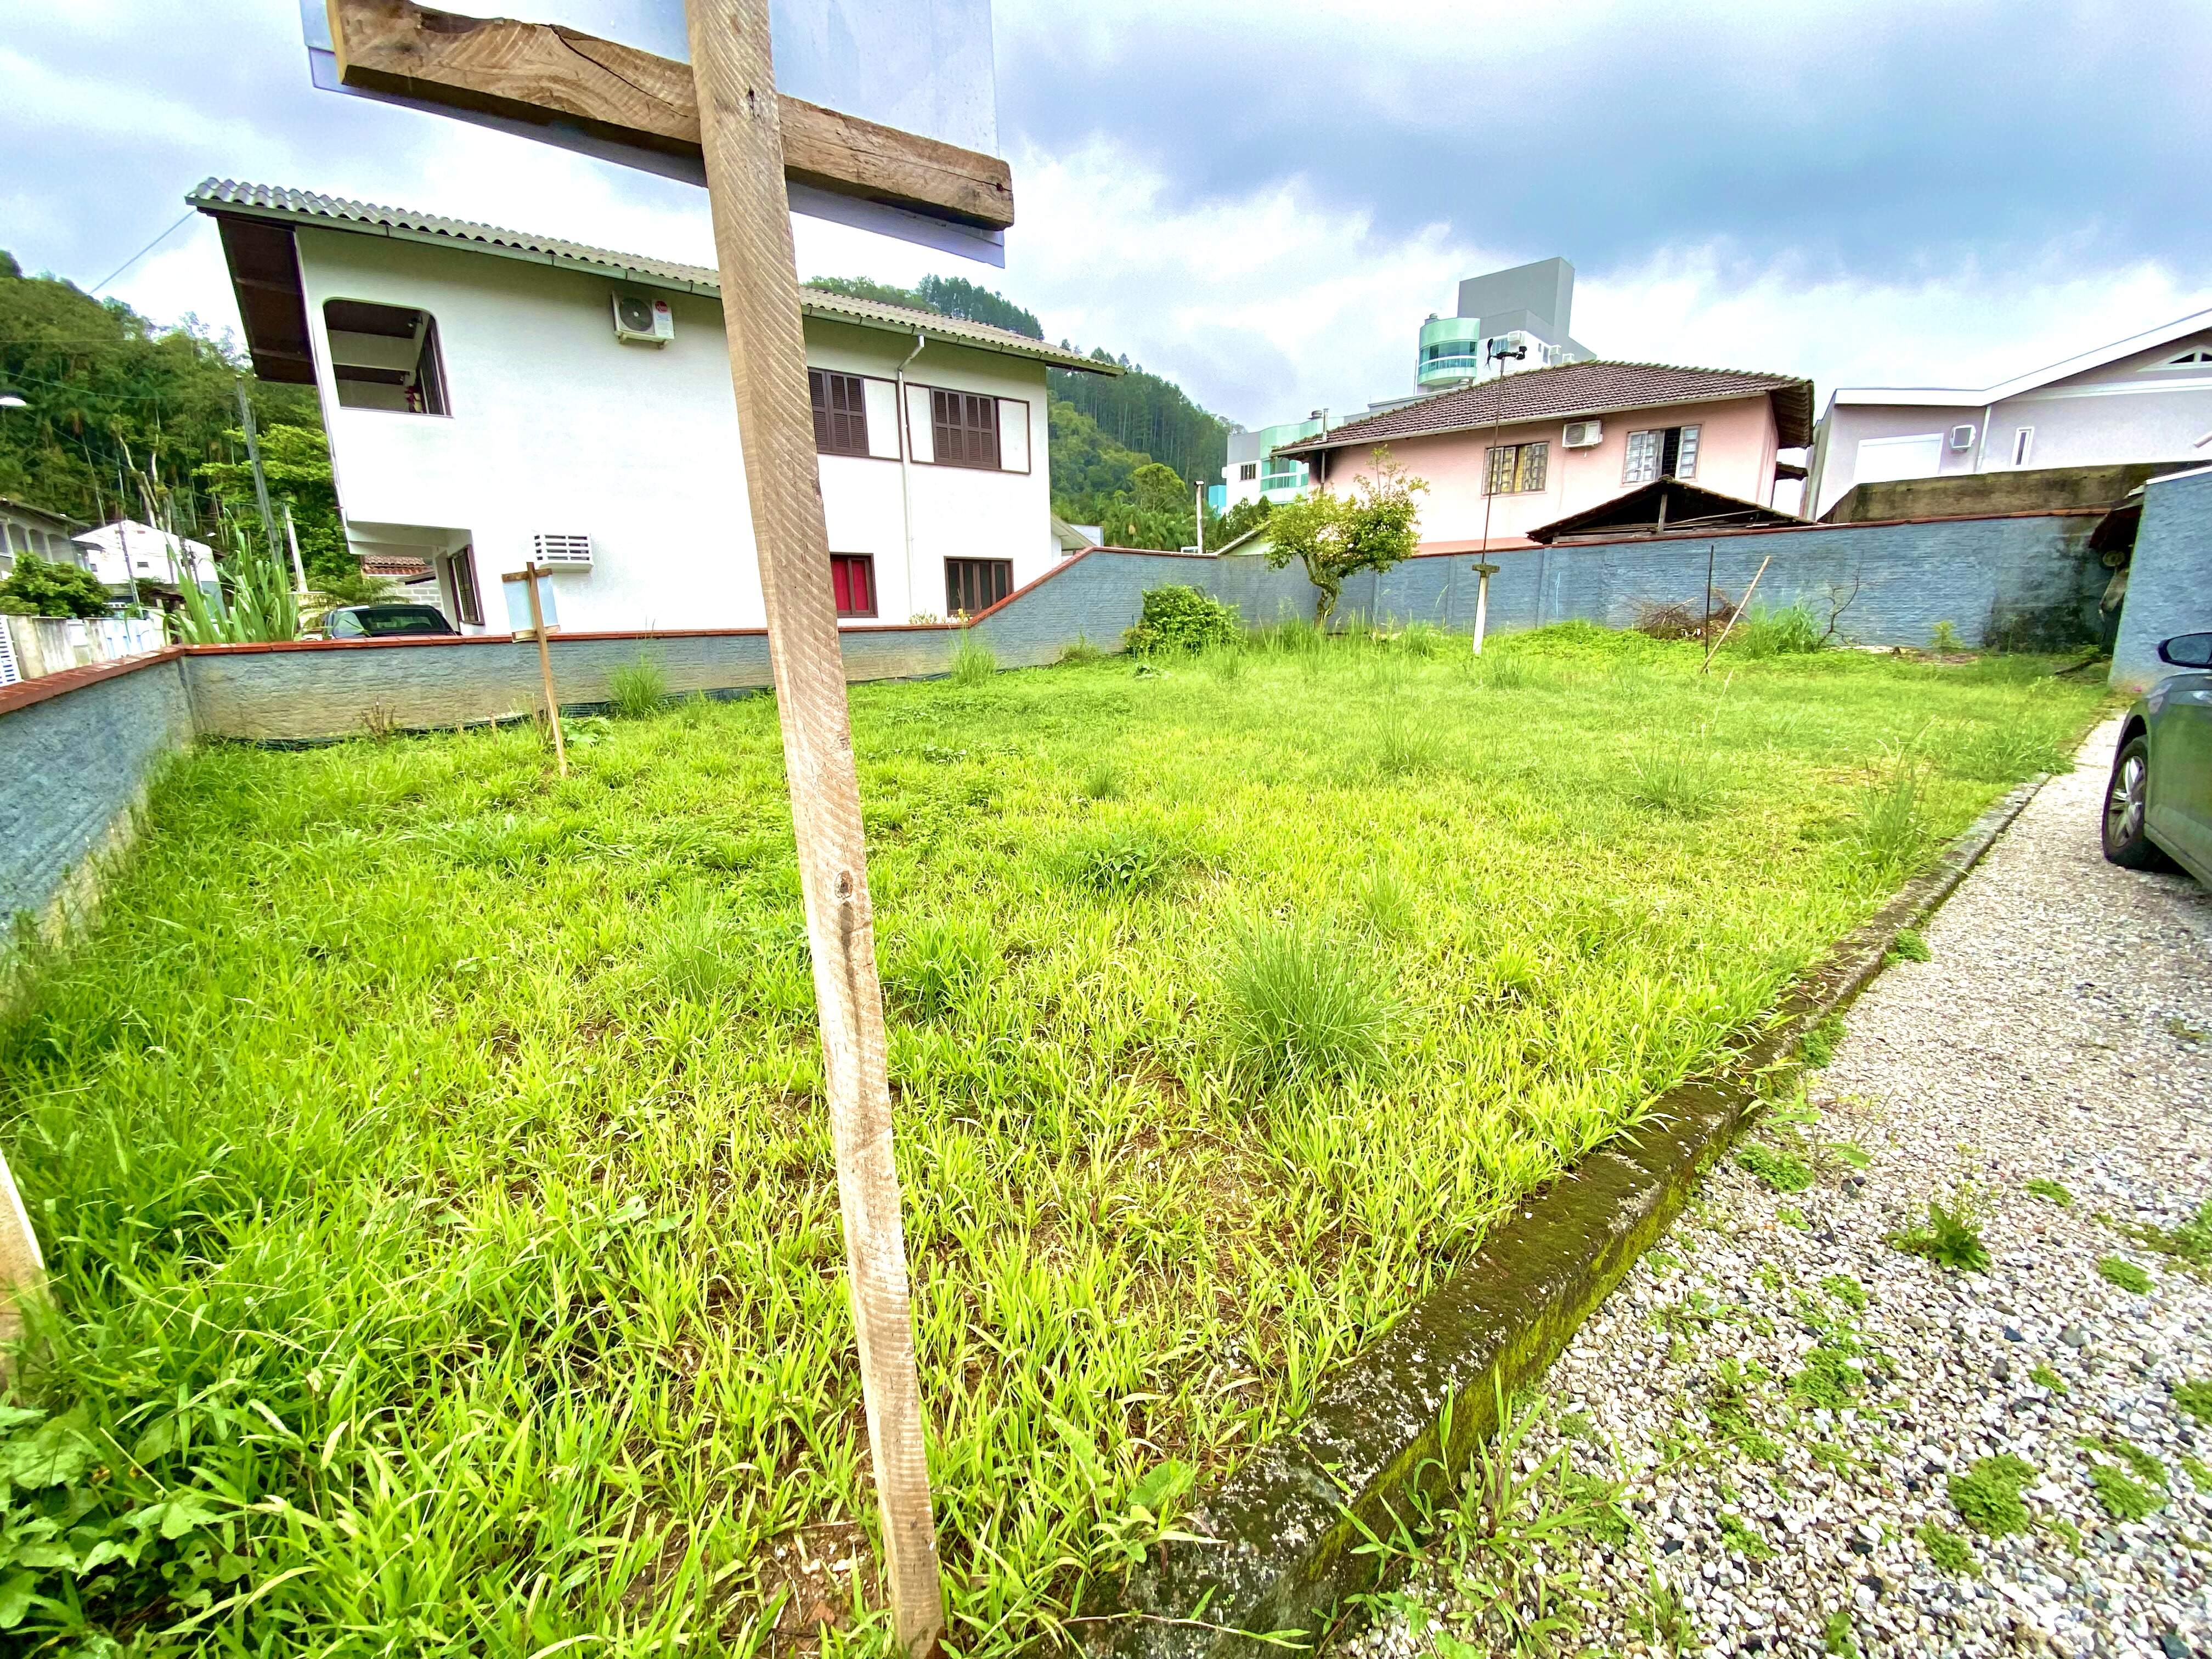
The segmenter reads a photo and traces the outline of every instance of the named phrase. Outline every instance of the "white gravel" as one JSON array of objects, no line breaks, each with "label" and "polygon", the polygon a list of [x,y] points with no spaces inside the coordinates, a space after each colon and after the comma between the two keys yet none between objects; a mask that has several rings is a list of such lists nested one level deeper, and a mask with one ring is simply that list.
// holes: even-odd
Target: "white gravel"
[{"label": "white gravel", "polygon": [[[1589,1589],[1584,1626],[1565,1650],[1638,1654],[1678,1651],[1650,1630],[1653,1573],[1682,1597],[1681,1652],[1746,1653],[2212,1655],[2212,1434],[2175,1404],[2173,1385],[2212,1378],[2212,1279],[2125,1229],[2181,1227],[2212,1194],[2212,899],[2185,877],[2125,872],[2101,860],[2096,817],[2117,728],[2092,735],[2074,772],[2051,781],[1924,931],[1931,960],[1893,963],[1846,1014],[1847,1036],[1807,1089],[1818,1123],[1762,1132],[1767,1145],[1863,1148],[1865,1168],[1829,1151],[1810,1189],[1778,1194],[1731,1161],[1708,1181],[1692,1210],[1594,1316],[1553,1370],[1540,1455],[1568,1438],[1577,1468],[1620,1480],[1634,1531],[1618,1548],[1584,1540],[1565,1552]],[[1415,1571],[1406,1595],[1347,1644],[1364,1659],[1462,1649],[1437,1630],[1475,1635],[1440,1549]],[[2028,1531],[1996,1538],[1977,1534],[1953,1503],[1950,1477],[1997,1453],[2026,1461]],[[1888,1237],[1963,1194],[1992,1260],[1985,1273],[1949,1271],[1892,1247]],[[1869,1368],[1849,1407],[1822,1409],[1789,1388],[1816,1344],[1848,1352]],[[2126,1468],[2125,1441],[2163,1505],[2142,1521],[2116,1519],[2090,1482],[2096,1467]],[[1712,1417],[1717,1370],[1731,1358],[1750,1376],[1734,1437]],[[1968,1571],[1939,1568],[1921,1534],[1932,1521],[1972,1548]],[[2153,1288],[2136,1295],[2099,1276],[2100,1260],[2117,1255],[2145,1269]],[[1864,1288],[1862,1312],[1822,1285],[1840,1273]],[[2039,1178],[2068,1188],[2071,1207],[2025,1190]],[[1723,1514],[1735,1535],[1771,1553],[1755,1559],[1723,1537]]]}]

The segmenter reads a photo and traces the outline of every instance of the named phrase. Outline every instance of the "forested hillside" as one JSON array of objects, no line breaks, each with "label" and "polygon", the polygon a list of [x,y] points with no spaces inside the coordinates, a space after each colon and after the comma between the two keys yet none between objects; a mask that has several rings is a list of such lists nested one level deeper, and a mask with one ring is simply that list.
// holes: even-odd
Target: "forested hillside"
[{"label": "forested hillside", "polygon": [[311,574],[352,574],[337,524],[326,449],[313,387],[259,383],[236,348],[194,327],[161,328],[119,301],[94,300],[68,282],[25,275],[12,255],[0,252],[0,381],[24,400],[25,407],[0,410],[0,494],[93,525],[125,517],[166,523],[187,536],[216,543],[223,513],[244,511],[258,538],[258,519],[240,426],[235,389],[242,379],[255,410],[273,501],[291,503]]},{"label": "forested hillside", "polygon": [[[1090,356],[1123,368],[1121,376],[1108,377],[1054,368],[1049,371],[1048,422],[1055,511],[1072,522],[1098,525],[1116,518],[1126,526],[1158,518],[1157,504],[1142,505],[1135,477],[1138,469],[1152,463],[1165,465],[1188,484],[1219,483],[1230,423],[1195,404],[1175,383],[1097,348]],[[926,310],[993,325],[1041,340],[1045,334],[1035,314],[964,279],[931,276],[908,289],[860,278],[815,278],[808,285],[830,292]]]}]

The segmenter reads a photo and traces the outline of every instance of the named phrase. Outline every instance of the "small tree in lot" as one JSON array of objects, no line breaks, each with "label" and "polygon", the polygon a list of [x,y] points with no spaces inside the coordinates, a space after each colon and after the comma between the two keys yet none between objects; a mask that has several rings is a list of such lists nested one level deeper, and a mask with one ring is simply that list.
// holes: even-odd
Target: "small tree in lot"
[{"label": "small tree in lot", "polygon": [[1338,496],[1324,484],[1308,495],[1276,507],[1267,517],[1270,566],[1280,569],[1294,557],[1300,560],[1318,594],[1315,615],[1316,626],[1324,624],[1335,606],[1346,580],[1360,571],[1386,571],[1409,556],[1417,544],[1418,494],[1429,487],[1425,480],[1411,476],[1392,461],[1387,447],[1373,451],[1374,472],[1356,480],[1350,497]]},{"label": "small tree in lot", "polygon": [[26,552],[18,555],[13,570],[0,584],[0,612],[31,616],[88,618],[106,615],[111,605],[110,593],[96,575],[88,570]]}]

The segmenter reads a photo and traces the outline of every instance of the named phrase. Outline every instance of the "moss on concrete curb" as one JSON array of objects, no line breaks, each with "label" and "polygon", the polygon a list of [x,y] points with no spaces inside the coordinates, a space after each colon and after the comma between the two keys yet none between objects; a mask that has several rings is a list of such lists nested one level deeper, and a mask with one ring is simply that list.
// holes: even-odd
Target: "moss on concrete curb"
[{"label": "moss on concrete curb", "polygon": [[1332,1377],[1294,1431],[1257,1449],[1224,1486],[1201,1499],[1186,1528],[1205,1541],[1167,1544],[1079,1624],[1092,1651],[1127,1659],[1212,1659],[1283,1652],[1285,1637],[1306,1648],[1346,1596],[1371,1585],[1376,1558],[1355,1553],[1368,1531],[1388,1534],[1415,1492],[1435,1492],[1495,1429],[1497,1402],[1542,1373],[1592,1310],[1682,1210],[1698,1179],[1759,1111],[1759,1079],[1789,1063],[1802,1035],[1849,1002],[1882,968],[1899,933],[1915,927],[1950,894],[2042,785],[2040,775],[2003,797],[1868,923],[1846,938],[1787,997],[1776,1020],[1725,1078],[1684,1084],[1656,1100],[1645,1118],[1524,1203],[1521,1215],[1489,1236],[1471,1263]]}]

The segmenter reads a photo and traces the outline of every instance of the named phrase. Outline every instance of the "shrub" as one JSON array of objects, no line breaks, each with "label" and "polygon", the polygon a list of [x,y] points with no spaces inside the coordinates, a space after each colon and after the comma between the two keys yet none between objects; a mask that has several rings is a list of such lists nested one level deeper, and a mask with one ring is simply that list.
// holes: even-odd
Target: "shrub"
[{"label": "shrub", "polygon": [[1124,633],[1125,646],[1133,655],[1144,656],[1188,653],[1214,646],[1243,643],[1243,631],[1237,608],[1188,586],[1170,584],[1145,591],[1139,623]]},{"label": "shrub", "polygon": [[1962,652],[1966,647],[1953,622],[1948,619],[1936,622],[1931,631],[1930,647],[1936,653],[1950,654]]},{"label": "shrub", "polygon": [[660,711],[668,702],[666,678],[657,663],[641,655],[634,661],[614,668],[608,676],[609,701],[615,715],[629,719],[645,719]]},{"label": "shrub", "polygon": [[1892,1235],[1888,1242],[1901,1252],[1920,1255],[1944,1267],[1963,1271],[1984,1272],[1990,1265],[1990,1255],[1963,1203],[1953,1210],[1931,1199],[1927,1206],[1927,1223]]},{"label": "shrub", "polygon": [[1247,928],[1236,939],[1223,989],[1230,1018],[1231,1055],[1237,1066],[1263,1084],[1356,1077],[1379,1060],[1392,1011],[1390,1002],[1365,960],[1321,931],[1293,923],[1264,923]]},{"label": "shrub", "polygon": [[989,681],[998,670],[996,655],[970,632],[963,629],[954,648],[950,668],[950,678],[954,684],[968,688],[981,686]]},{"label": "shrub", "polygon": [[49,560],[27,551],[17,554],[12,572],[0,581],[0,613],[86,619],[107,614],[112,600],[106,588],[93,573],[77,566]]}]

